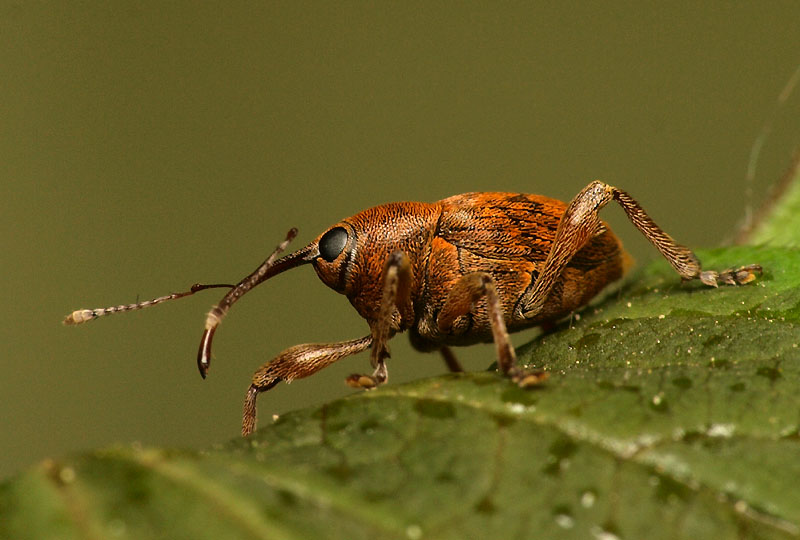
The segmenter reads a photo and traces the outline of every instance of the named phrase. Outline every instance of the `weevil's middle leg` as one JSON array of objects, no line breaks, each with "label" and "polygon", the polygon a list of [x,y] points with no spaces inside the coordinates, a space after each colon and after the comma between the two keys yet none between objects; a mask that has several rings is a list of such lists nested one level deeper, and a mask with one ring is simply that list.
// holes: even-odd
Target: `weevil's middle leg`
[{"label": "weevil's middle leg", "polygon": [[366,350],[372,343],[372,336],[369,335],[358,339],[336,343],[312,344],[304,344],[291,347],[285,350],[272,360],[265,364],[254,373],[251,385],[248,390],[243,409],[242,435],[246,436],[254,431],[256,424],[256,400],[259,393],[270,389],[282,381],[290,382],[295,379],[307,377],[342,358]]},{"label": "weevil's middle leg", "polygon": [[[388,258],[385,264],[383,272],[383,294],[377,319],[371,322],[372,347],[370,360],[374,370],[371,375],[357,374],[350,375],[346,380],[348,385],[358,388],[372,388],[388,381],[388,372],[385,361],[390,357],[389,340],[400,327],[410,325],[413,321],[413,308],[411,304],[410,291],[413,274],[408,256],[401,251],[397,251]],[[400,314],[400,320],[395,320],[395,313]]]},{"label": "weevil's middle leg", "polygon": [[613,200],[619,203],[632,223],[659,251],[684,280],[698,279],[706,285],[716,287],[719,283],[737,285],[749,283],[762,270],[760,265],[752,264],[719,272],[702,270],[700,262],[691,250],[677,243],[652,220],[638,203],[625,192],[599,181],[594,181],[581,191],[569,204],[559,223],[554,240],[543,267],[533,287],[520,301],[517,316],[532,318],[540,312],[550,293],[565,267],[591,237],[601,231],[601,223],[598,216],[599,210]]},{"label": "weevil's middle leg", "polygon": [[[510,341],[506,326],[502,307],[493,278],[486,272],[474,272],[465,275],[459,279],[450,291],[444,305],[437,318],[437,324],[439,331],[445,333],[449,332],[457,318],[470,312],[477,301],[483,297],[487,298],[487,307],[497,355],[498,367],[503,374],[509,377],[521,386],[529,386],[537,384],[547,378],[547,372],[528,372],[516,365],[516,354]],[[447,353],[442,350],[447,363]],[[450,351],[453,361],[455,358]]]}]

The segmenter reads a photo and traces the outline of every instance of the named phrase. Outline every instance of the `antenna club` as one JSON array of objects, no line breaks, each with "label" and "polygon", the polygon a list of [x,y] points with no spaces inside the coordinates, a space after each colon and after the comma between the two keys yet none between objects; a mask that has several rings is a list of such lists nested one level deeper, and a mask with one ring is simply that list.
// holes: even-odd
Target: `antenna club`
[{"label": "antenna club", "polygon": [[62,322],[65,325],[75,325],[83,323],[96,318],[94,310],[84,309],[82,310],[77,310],[68,315]]}]

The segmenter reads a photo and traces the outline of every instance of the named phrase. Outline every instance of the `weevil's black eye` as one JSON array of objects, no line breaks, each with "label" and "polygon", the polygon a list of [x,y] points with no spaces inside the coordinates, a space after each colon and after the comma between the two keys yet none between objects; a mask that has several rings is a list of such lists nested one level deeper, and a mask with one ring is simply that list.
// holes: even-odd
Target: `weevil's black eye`
[{"label": "weevil's black eye", "polygon": [[326,262],[333,262],[345,248],[348,238],[348,233],[343,227],[335,227],[324,234],[319,241],[319,249],[320,255]]}]

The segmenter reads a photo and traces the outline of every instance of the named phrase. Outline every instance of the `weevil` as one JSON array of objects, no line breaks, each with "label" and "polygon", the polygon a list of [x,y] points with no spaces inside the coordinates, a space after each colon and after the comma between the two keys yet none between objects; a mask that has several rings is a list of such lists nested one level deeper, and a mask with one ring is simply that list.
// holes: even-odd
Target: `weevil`
[{"label": "weevil", "polygon": [[604,288],[622,276],[629,259],[617,237],[597,214],[608,202],[617,201],[637,229],[656,247],[683,280],[699,279],[705,286],[740,285],[752,282],[763,269],[754,263],[718,272],[703,270],[696,255],[666,234],[626,192],[597,180],[582,189],[568,204],[543,196],[517,193],[483,192],[460,194],[434,203],[400,202],[376,206],[338,222],[296,252],[277,258],[298,232],[292,228],[286,238],[258,268],[237,284],[194,284],[190,290],[142,302],[100,309],[75,311],[63,321],[74,325],[112,313],[144,308],[210,288],[227,287],[231,289],[208,314],[197,357],[198,368],[205,379],[210,365],[212,340],[216,329],[234,302],[257,285],[289,269],[310,263],[324,284],[346,296],[370,329],[365,337],[334,343],[303,344],[288,348],[255,371],[244,402],[242,434],[247,437],[256,427],[256,396],[281,382],[306,377],[345,357],[370,349],[372,373],[352,375],[345,381],[353,387],[372,388],[388,381],[389,340],[397,333],[408,331],[412,345],[420,351],[440,351],[450,371],[462,370],[450,347],[494,341],[499,371],[521,386],[534,386],[546,378],[547,373],[519,368],[508,334],[530,327],[548,325],[583,307]]}]

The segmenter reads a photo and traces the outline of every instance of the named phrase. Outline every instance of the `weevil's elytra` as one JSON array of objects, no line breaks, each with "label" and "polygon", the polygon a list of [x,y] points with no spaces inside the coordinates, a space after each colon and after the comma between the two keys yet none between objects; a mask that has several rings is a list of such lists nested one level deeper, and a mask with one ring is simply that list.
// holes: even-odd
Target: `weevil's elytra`
[{"label": "weevil's elytra", "polygon": [[262,265],[236,285],[194,285],[191,290],[140,303],[93,310],[79,310],[68,316],[64,323],[76,324],[114,312],[138,309],[214,287],[232,288],[209,313],[198,353],[198,366],[203,377],[209,369],[212,339],[217,326],[234,302],[259,283],[294,267],[311,264],[324,284],[345,295],[371,330],[365,337],[336,343],[298,345],[285,350],[255,372],[244,403],[242,433],[246,436],[256,428],[256,396],[281,382],[306,377],[344,357],[369,349],[373,374],[348,376],[348,385],[368,389],[388,381],[389,340],[395,333],[408,331],[413,347],[424,351],[439,350],[449,370],[462,370],[449,346],[494,341],[499,370],[521,386],[537,384],[546,378],[546,372],[529,372],[519,368],[507,333],[553,322],[586,305],[602,289],[622,276],[630,261],[619,240],[597,214],[611,200],[619,204],[637,229],[657,248],[684,281],[696,279],[709,286],[747,284],[762,270],[756,263],[720,272],[703,270],[694,252],[676,242],[655,224],[636,201],[623,191],[596,180],[583,189],[569,204],[539,195],[494,192],[466,193],[432,203],[399,202],[372,207],[335,224],[302,249],[278,259],[297,231],[293,229]]}]

